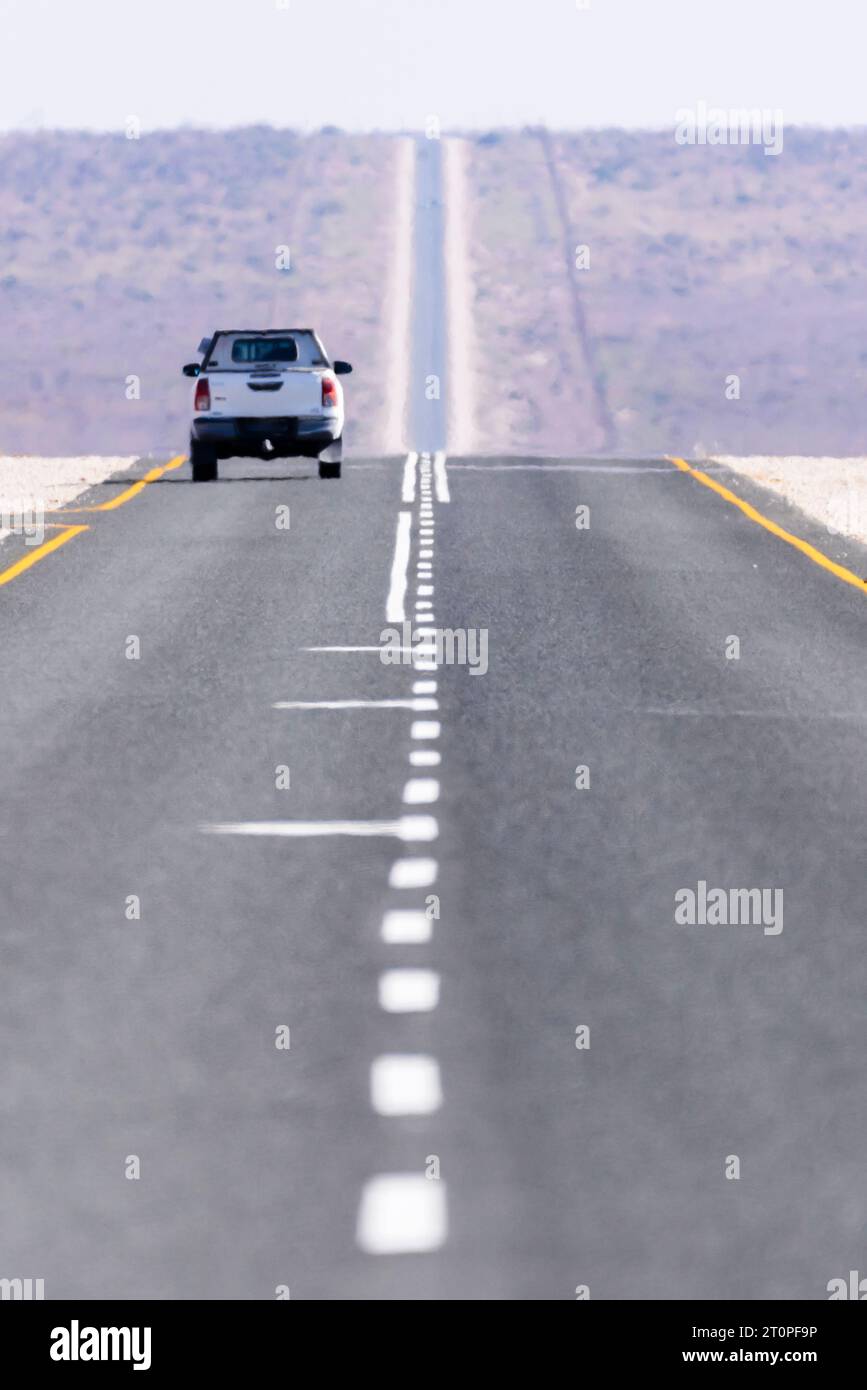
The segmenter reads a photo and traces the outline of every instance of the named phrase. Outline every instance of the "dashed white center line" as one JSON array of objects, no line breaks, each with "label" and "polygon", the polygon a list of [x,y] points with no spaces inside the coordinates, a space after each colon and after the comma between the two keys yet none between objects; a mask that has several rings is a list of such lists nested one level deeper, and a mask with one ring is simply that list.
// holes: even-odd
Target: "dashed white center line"
[{"label": "dashed white center line", "polygon": [[422,910],[389,910],[384,914],[380,931],[382,941],[388,944],[424,944],[430,942],[432,935],[432,922]]},{"label": "dashed white center line", "polygon": [[380,1175],[368,1181],[362,1193],[356,1236],[359,1247],[366,1253],[374,1255],[428,1253],[440,1248],[447,1236],[447,1196],[445,1183],[441,1180],[430,1180],[423,1175],[410,1173]]},{"label": "dashed white center line", "polygon": [[389,886],[401,889],[408,889],[432,886],[436,881],[438,870],[437,861],[431,858],[407,858],[398,860],[392,865],[389,876]]},{"label": "dashed white center line", "polygon": [[439,1065],[435,1058],[422,1054],[394,1053],[380,1056],[372,1062],[370,1076],[370,1095],[372,1107],[377,1114],[388,1117],[431,1114],[440,1108],[442,1099]]},{"label": "dashed white center line", "polygon": [[440,785],[438,780],[434,778],[413,778],[406,783],[403,793],[403,800],[405,804],[415,805],[435,803],[439,799]]},{"label": "dashed white center line", "polygon": [[436,971],[420,968],[396,968],[384,971],[380,976],[378,984],[378,995],[380,1007],[387,1013],[429,1012],[438,1006],[440,991],[440,976]]},{"label": "dashed white center line", "polygon": [[419,767],[426,767],[439,766],[441,762],[441,755],[437,750],[423,749],[417,749],[410,752],[409,757],[409,761],[412,766]]},{"label": "dashed white center line", "polygon": [[[356,1235],[358,1246],[368,1254],[424,1253],[438,1249],[447,1237],[446,1184],[420,1173],[383,1173],[369,1180],[362,1192]],[[437,631],[433,614],[434,494],[438,502],[450,501],[444,452],[431,459],[430,454],[410,455],[404,466],[402,503],[415,504],[417,487],[420,494],[417,519],[419,544],[415,575],[415,632],[412,664],[416,673],[437,671]],[[370,1071],[370,1097],[373,1110],[380,1116],[392,1118],[434,1115],[444,1102],[437,1058],[423,1054],[388,1052],[373,1059]],[[386,1014],[419,1014],[434,1011],[440,1000],[440,975],[423,965],[383,969],[378,981],[378,1004]],[[405,622],[412,536],[412,512],[399,513],[386,616],[390,623]],[[379,930],[386,945],[424,945],[432,940],[433,925],[426,912],[419,907],[386,910]],[[427,889],[437,881],[438,861],[411,852],[391,865],[388,883],[393,890]],[[333,703],[338,707],[408,707],[417,714],[438,711],[436,678],[414,680],[411,701]],[[412,776],[405,782],[402,799],[406,806],[432,806],[440,797],[440,781],[434,776]],[[440,737],[441,725],[438,719],[413,719],[409,732],[414,743],[431,742]],[[414,747],[409,750],[409,765],[415,768],[438,768],[442,757],[436,748]],[[403,816],[399,824],[412,820],[424,832],[424,822],[432,822],[435,837],[439,830],[434,816]],[[417,843],[425,840],[423,833],[413,836]]]},{"label": "dashed white center line", "polygon": [[413,739],[422,740],[435,739],[439,737],[441,729],[441,724],[437,721],[413,721],[410,732]]}]

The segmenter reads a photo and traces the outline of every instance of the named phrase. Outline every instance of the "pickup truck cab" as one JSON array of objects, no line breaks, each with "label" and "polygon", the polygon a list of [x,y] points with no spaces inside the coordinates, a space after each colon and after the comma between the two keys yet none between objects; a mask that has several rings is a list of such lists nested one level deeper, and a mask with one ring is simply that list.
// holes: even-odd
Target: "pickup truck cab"
[{"label": "pickup truck cab", "polygon": [[343,391],[337,377],[352,372],[349,362],[330,361],[317,334],[309,329],[280,330],[219,330],[199,344],[202,362],[184,365],[183,374],[194,379],[190,444],[193,481],[215,481],[220,458],[239,457],[267,460],[300,456],[318,459],[320,478],[340,478],[344,413]]}]

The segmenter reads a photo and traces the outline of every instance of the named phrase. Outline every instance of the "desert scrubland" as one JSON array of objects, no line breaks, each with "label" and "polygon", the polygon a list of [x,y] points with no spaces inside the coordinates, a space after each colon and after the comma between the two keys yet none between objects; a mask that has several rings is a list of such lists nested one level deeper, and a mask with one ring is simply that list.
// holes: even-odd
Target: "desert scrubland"
[{"label": "desert scrubland", "polygon": [[[570,134],[530,130],[466,135],[461,159],[463,255],[457,292],[467,301],[473,348],[461,355],[461,388],[472,407],[475,443],[481,452],[553,455],[862,455],[867,434],[867,132],[788,130],[781,155],[767,156],[761,147],[678,146],[672,134],[604,130]],[[189,130],[141,135],[13,133],[0,139],[0,444],[6,455],[129,455],[185,448],[189,387],[178,371],[214,327],[312,324],[331,352],[352,359],[357,370],[347,384],[350,452],[384,452],[394,446],[394,277],[401,203],[396,182],[411,166],[395,137],[325,131],[310,135],[257,127],[219,133]]]},{"label": "desert scrubland", "polygon": [[[683,146],[672,134],[603,130],[576,134],[537,132],[471,136],[469,210],[477,335],[485,358],[486,420],[493,449],[523,453],[589,454],[598,451],[608,421],[606,452],[641,455],[675,452],[697,454],[861,455],[867,431],[867,131],[787,131],[781,155],[766,155],[759,146]],[[584,342],[576,329],[575,297],[583,320]]]},{"label": "desert scrubland", "polygon": [[384,317],[393,225],[395,160],[398,143],[391,136],[307,135],[255,127],[230,132],[178,131],[140,136],[53,133],[11,134],[0,142],[0,453],[33,455],[124,454],[175,451],[186,447],[190,384],[179,373],[202,337],[217,327],[314,326],[332,354],[353,360],[356,370],[347,387],[351,418],[351,446],[356,452],[378,447],[387,346]]}]

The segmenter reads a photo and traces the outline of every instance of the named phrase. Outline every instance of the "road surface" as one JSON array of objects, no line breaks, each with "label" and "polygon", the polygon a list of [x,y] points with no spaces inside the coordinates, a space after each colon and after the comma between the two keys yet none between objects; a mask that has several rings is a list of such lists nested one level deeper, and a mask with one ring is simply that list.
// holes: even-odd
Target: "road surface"
[{"label": "road surface", "polygon": [[[310,467],[228,464],[216,486],[192,486],[187,465],[169,471],[116,509],[69,517],[91,528],[0,589],[2,955],[0,1037],[5,1064],[0,1211],[4,1276],[45,1278],[47,1297],[273,1298],[282,1285],[296,1298],[573,1298],[581,1285],[595,1298],[824,1298],[827,1280],[863,1266],[865,675],[862,652],[867,600],[668,462],[449,460],[443,469],[373,458],[348,465],[341,483],[319,483]],[[412,518],[406,609],[412,619],[420,549],[430,549],[436,625],[488,630],[488,673],[383,665],[376,648],[394,595],[399,513]],[[675,925],[674,893],[699,883],[784,889],[785,929]],[[268,822],[374,829],[374,835],[219,835],[202,828]],[[383,941],[383,922],[413,927],[432,892],[441,904],[426,941]],[[434,859],[434,885],[392,887],[395,864]],[[418,843],[391,834],[406,815],[436,820],[438,838]],[[370,1077],[378,1058],[426,1058],[412,1076],[380,1070],[375,1106]],[[389,978],[411,1013],[381,1007],[380,976],[402,967],[428,973]],[[436,777],[436,803],[406,804],[407,783]],[[402,1190],[376,1181],[437,1170],[441,1176]],[[276,705],[350,700],[371,707],[287,709]],[[83,506],[118,496],[129,479],[92,490]],[[423,498],[433,515],[434,545],[420,546]],[[422,1253],[379,1253],[402,1234]],[[441,754],[434,768],[409,761],[421,749]],[[439,735],[414,739],[412,725],[434,722]],[[577,505],[589,506],[589,529],[575,529]],[[396,1233],[388,1203],[407,1201]],[[724,1177],[730,1155],[740,1158],[740,1179]],[[740,660],[725,657],[730,636],[740,637]]]}]

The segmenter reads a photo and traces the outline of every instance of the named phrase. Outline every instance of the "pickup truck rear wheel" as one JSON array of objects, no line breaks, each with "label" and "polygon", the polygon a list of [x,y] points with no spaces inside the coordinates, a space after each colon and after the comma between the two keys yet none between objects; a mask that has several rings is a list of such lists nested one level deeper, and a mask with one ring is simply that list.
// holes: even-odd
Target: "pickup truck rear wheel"
[{"label": "pickup truck rear wheel", "polygon": [[193,440],[190,445],[190,459],[193,482],[216,481],[218,472],[216,451],[213,446],[205,444],[199,441]]},{"label": "pickup truck rear wheel", "polygon": [[323,449],[319,452],[319,479],[334,478],[340,478],[343,448],[342,436]]}]

